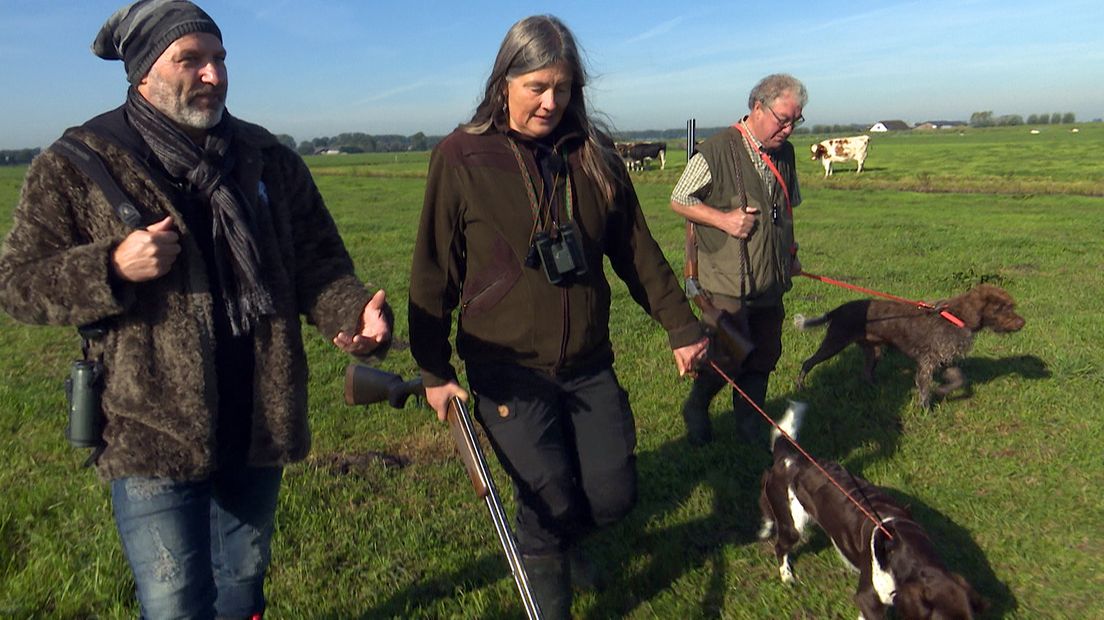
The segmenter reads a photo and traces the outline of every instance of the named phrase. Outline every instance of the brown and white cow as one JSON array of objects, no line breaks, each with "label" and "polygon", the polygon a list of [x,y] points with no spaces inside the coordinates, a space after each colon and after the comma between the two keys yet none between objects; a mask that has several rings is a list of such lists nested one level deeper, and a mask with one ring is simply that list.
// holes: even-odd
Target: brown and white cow
[{"label": "brown and white cow", "polygon": [[832,163],[853,160],[858,164],[857,173],[861,173],[867,155],[869,136],[857,136],[825,140],[811,146],[813,160],[822,160],[825,171],[825,177],[832,175]]},{"label": "brown and white cow", "polygon": [[629,142],[627,143],[616,143],[616,148],[629,170],[643,170],[649,160],[659,160],[661,170],[665,168],[665,155],[667,147],[666,143],[662,142],[651,143],[647,142]]}]

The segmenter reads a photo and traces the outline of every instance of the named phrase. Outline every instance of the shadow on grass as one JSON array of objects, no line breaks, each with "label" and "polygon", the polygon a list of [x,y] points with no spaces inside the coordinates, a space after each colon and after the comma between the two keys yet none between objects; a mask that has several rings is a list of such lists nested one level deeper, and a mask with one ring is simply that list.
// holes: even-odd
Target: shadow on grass
[{"label": "shadow on grass", "polygon": [[[456,597],[459,590],[474,592],[491,586],[506,578],[513,584],[504,557],[499,553],[487,553],[449,573],[422,580],[394,593],[388,598],[357,616],[361,620],[388,618],[435,617],[440,610],[437,606],[438,602]],[[485,609],[479,617],[490,618],[516,618],[523,615],[519,601],[517,606],[509,609],[495,608]],[[349,618],[348,612],[329,610],[310,615],[312,617],[334,620]]]},{"label": "shadow on grass", "polygon": [[[816,367],[805,381],[805,388],[791,397],[806,402],[811,406],[803,431],[803,445],[818,458],[847,461],[844,465],[860,470],[872,462],[891,457],[896,450],[901,429],[901,413],[909,408],[916,408],[915,363],[895,350],[887,350],[875,373],[876,384],[872,386],[861,380],[863,358],[858,348],[851,346],[834,358]],[[1045,379],[1052,375],[1045,361],[1033,355],[1022,355],[1004,358],[968,357],[959,363],[968,385],[945,398],[948,402],[970,399],[976,390],[1003,377],[1014,376],[1027,380]],[[936,400],[930,415],[939,415],[940,400]]]},{"label": "shadow on grass", "polygon": [[1018,604],[1013,592],[997,578],[983,551],[973,539],[969,531],[915,497],[887,487],[887,492],[898,502],[909,509],[915,520],[923,526],[949,569],[962,575],[990,604],[989,610],[984,614],[983,618],[1002,618],[1016,611]]},{"label": "shadow on grass", "polygon": [[[724,548],[757,543],[759,478],[771,459],[765,441],[760,445],[744,443],[729,408],[718,414],[715,406],[713,443],[695,449],[683,437],[638,455],[641,495],[637,508],[620,524],[596,535],[586,544],[605,581],[584,618],[599,619],[625,616],[642,603],[666,591],[685,574],[705,568],[707,583],[695,610],[688,610],[688,617],[716,617],[724,611],[725,590],[740,576],[731,575]],[[786,406],[784,399],[768,401],[765,410],[777,416]],[[677,513],[684,509],[706,515],[688,521],[680,520]],[[707,501],[709,507],[703,511],[694,504]],[[656,526],[666,520],[678,522],[668,527]],[[610,570],[614,566],[631,566],[630,570]],[[727,390],[716,398],[727,399]]]},{"label": "shadow on grass", "polygon": [[1044,360],[1032,355],[1023,355],[1005,358],[969,357],[962,361],[960,367],[966,377],[967,387],[959,393],[949,395],[947,400],[958,400],[967,398],[973,395],[973,385],[983,385],[1002,377],[1015,375],[1021,378],[1035,380],[1049,378],[1053,375]]}]

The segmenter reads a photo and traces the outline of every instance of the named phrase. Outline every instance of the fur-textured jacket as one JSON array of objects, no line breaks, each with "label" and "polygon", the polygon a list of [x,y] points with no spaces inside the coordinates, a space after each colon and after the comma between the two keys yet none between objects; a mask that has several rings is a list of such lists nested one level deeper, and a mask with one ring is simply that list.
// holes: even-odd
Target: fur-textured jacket
[{"label": "fur-textured jacket", "polygon": [[[116,216],[100,189],[66,159],[49,149],[34,160],[28,171],[11,230],[0,254],[0,305],[17,320],[35,324],[79,325],[107,319],[108,335],[92,342],[92,356],[102,357],[106,372],[102,404],[106,420],[106,448],[96,463],[101,477],[152,476],[197,480],[218,469],[215,435],[218,407],[211,286],[202,253],[166,188],[138,160],[150,153],[133,130],[109,140],[85,128],[98,125],[126,129],[121,108],[94,119],[73,134],[103,156],[107,168],[140,211],[146,225],[172,215],[183,249],[166,275],[144,283],[125,283],[113,275],[110,260],[114,248],[132,231]],[[300,332],[302,314],[328,339],[341,330],[353,332],[370,293],[354,274],[354,266],[304,162],[262,127],[231,119],[238,125],[233,149],[237,182],[256,209],[256,240],[276,314],[261,318],[253,334],[255,366],[252,376],[218,379],[253,382],[253,406],[248,464],[281,465],[306,457],[310,444],[307,414],[307,365]]]}]

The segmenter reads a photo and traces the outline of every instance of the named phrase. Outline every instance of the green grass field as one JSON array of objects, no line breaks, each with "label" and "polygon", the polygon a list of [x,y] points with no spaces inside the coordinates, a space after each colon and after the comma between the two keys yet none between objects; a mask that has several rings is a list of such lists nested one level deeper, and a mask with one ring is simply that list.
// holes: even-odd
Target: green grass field
[{"label": "green grass field", "polygon": [[[911,364],[900,355],[887,355],[874,388],[861,382],[859,351],[849,350],[813,370],[801,394],[792,389],[800,362],[818,346],[822,333],[784,330],[785,352],[772,381],[767,410],[777,416],[791,397],[811,403],[801,443],[816,456],[835,460],[893,492],[929,530],[947,562],[990,600],[992,618],[1104,618],[1103,459],[1104,348],[1100,296],[1104,288],[1104,160],[1091,156],[1104,148],[1104,124],[1084,124],[1075,135],[1069,126],[1046,126],[1038,136],[1018,128],[874,136],[865,173],[843,163],[829,180],[806,154],[813,137],[796,138],[804,202],[795,215],[806,270],[905,297],[932,300],[954,295],[981,281],[995,282],[1012,292],[1028,325],[1016,335],[982,333],[962,366],[973,387],[972,397],[949,400],[924,413],[915,406]],[[349,408],[341,402],[345,357],[308,327],[314,451],[309,461],[287,468],[267,589],[270,618],[520,618],[515,592],[483,505],[474,498],[445,427],[427,409]],[[574,612],[579,618],[853,618],[855,579],[822,535],[815,534],[795,561],[796,587],[780,583],[770,546],[756,541],[758,480],[768,457],[740,445],[722,397],[714,401],[715,442],[701,450],[686,445],[678,410],[689,383],[678,378],[664,336],[615,281],[613,333],[619,376],[630,394],[639,427],[640,505],[624,522],[589,539],[587,547],[607,584],[602,592],[577,596]],[[115,535],[106,488],[63,438],[66,411],[60,382],[79,350],[74,330],[20,325],[0,315],[0,451],[8,459],[0,474],[0,618],[123,618],[137,616],[130,578]],[[412,153],[308,158],[362,277],[386,288],[397,314],[396,337],[406,341],[406,286],[427,155]],[[632,173],[651,226],[677,272],[682,270],[682,223],[665,205],[686,156],[671,152],[667,169]],[[858,295],[801,277],[787,299],[787,313],[818,314]],[[0,168],[0,233],[8,229],[24,168]],[[416,367],[401,343],[383,366],[409,377]],[[403,457],[406,466],[391,467],[378,453]],[[504,474],[495,468],[512,511]]]}]

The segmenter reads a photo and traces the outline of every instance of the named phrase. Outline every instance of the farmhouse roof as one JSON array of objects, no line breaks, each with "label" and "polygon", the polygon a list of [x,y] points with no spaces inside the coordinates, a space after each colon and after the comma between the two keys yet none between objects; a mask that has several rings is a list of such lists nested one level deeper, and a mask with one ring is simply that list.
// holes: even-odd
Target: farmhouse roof
[{"label": "farmhouse roof", "polygon": [[874,124],[881,124],[885,129],[890,131],[909,130],[910,128],[908,124],[901,120],[882,120]]}]

